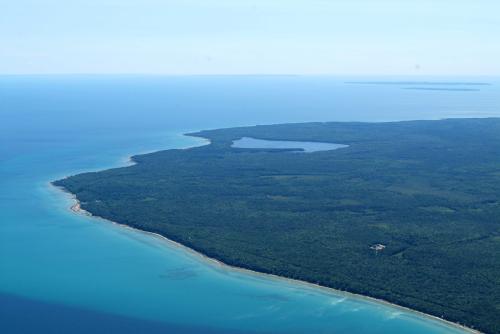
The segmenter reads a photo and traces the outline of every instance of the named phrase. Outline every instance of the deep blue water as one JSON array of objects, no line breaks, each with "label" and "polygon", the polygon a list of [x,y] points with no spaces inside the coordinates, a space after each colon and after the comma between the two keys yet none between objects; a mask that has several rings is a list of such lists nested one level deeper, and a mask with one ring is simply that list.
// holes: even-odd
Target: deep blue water
[{"label": "deep blue water", "polygon": [[452,82],[451,88],[461,88],[456,83],[485,82],[493,85],[475,85],[473,90],[409,90],[404,84],[408,78],[392,78],[403,84],[345,84],[346,80],[378,82],[387,78],[271,77],[214,77],[72,76],[60,77],[41,76],[37,77],[0,77],[0,333],[7,333],[265,333],[462,333],[456,329],[400,309],[287,281],[248,274],[216,265],[194,254],[155,237],[71,212],[71,197],[50,186],[49,182],[69,174],[123,165],[129,155],[159,149],[200,145],[202,140],[180,136],[186,131],[242,125],[308,121],[373,121],[500,116],[499,80],[494,78],[424,78],[426,88],[433,82]]}]

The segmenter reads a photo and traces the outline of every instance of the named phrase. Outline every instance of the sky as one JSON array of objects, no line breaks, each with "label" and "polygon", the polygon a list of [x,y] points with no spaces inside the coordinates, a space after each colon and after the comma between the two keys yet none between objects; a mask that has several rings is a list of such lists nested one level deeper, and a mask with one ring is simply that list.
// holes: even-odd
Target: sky
[{"label": "sky", "polygon": [[213,74],[303,74],[326,75],[500,75],[500,0],[181,0],[0,0],[0,74],[76,74],[80,73],[101,74],[159,74],[182,75]]}]

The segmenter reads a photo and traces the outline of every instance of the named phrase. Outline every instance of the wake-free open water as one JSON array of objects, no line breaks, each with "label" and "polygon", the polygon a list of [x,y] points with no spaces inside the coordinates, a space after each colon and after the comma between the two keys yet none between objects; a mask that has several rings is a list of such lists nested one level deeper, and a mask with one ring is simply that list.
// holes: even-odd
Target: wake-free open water
[{"label": "wake-free open water", "polygon": [[297,153],[308,153],[333,150],[341,148],[345,148],[349,145],[336,144],[332,143],[317,142],[283,141],[271,140],[267,140],[257,139],[249,137],[245,137],[235,140],[231,146],[234,148],[252,148],[275,149],[286,149],[292,152]]},{"label": "wake-free open water", "polygon": [[[128,156],[142,152],[203,144],[202,140],[180,135],[193,130],[244,125],[310,121],[380,121],[461,117],[500,117],[500,80],[492,78],[423,78],[424,88],[432,86],[432,82],[450,82],[450,90],[416,89],[419,85],[404,78],[345,78],[288,76],[184,77],[125,76],[6,76],[0,79],[0,333],[6,333],[374,333],[464,333],[460,329],[402,309],[289,281],[246,273],[221,266],[156,237],[72,212],[69,207],[74,203],[70,196],[50,186],[49,182],[70,174],[125,165]],[[461,83],[479,82],[491,85],[475,85],[473,90],[457,90]],[[400,84],[375,84],[389,80]],[[373,84],[347,83],[369,81]]]}]

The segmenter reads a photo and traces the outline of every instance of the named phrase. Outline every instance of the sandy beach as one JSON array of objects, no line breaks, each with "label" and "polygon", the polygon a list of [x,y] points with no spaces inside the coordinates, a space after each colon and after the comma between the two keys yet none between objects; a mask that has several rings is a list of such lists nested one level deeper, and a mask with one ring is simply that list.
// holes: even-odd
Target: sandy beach
[{"label": "sandy beach", "polygon": [[[145,234],[155,238],[159,239],[169,245],[177,247],[197,257],[207,263],[220,269],[238,272],[262,278],[262,277],[278,281],[290,283],[307,288],[317,289],[326,293],[344,297],[367,301],[391,307],[403,311],[436,321],[442,324],[460,329],[470,333],[483,334],[483,333],[474,329],[441,318],[405,307],[380,299],[323,286],[313,283],[284,277],[272,274],[264,273],[240,267],[231,266],[219,260],[207,256],[187,246],[159,234],[138,229],[103,218],[92,214],[81,207],[81,204],[75,195],[65,190],[64,188],[55,186],[51,182],[50,185],[58,189],[63,193],[71,197],[74,202],[69,209],[76,214],[84,215],[92,219],[110,224],[139,233]],[[129,162],[133,162],[133,158],[129,158]]]},{"label": "sandy beach", "polygon": [[[327,287],[318,284],[271,274],[259,272],[245,268],[232,266],[225,263],[217,259],[212,258],[189,247],[159,234],[138,229],[94,215],[82,208],[80,203],[75,194],[70,193],[66,189],[54,185],[50,182],[50,186],[57,188],[64,194],[70,197],[74,203],[70,206],[70,210],[77,214],[83,215],[102,222],[109,223],[139,233],[145,234],[161,240],[169,245],[172,245],[192,254],[205,262],[224,270],[234,271],[258,277],[270,279],[278,281],[291,283],[303,287],[317,289],[327,293],[348,298],[363,300],[387,306],[403,311],[436,321],[442,324],[460,329],[470,333],[483,334],[482,332],[442,318],[405,307],[384,300]],[[121,167],[130,166],[136,164],[131,154],[130,156],[120,160],[125,164]],[[203,140],[201,145],[195,145],[179,148],[186,149],[202,146],[210,144],[210,140],[206,138],[196,137]],[[153,150],[136,154],[138,155],[158,152]]]}]

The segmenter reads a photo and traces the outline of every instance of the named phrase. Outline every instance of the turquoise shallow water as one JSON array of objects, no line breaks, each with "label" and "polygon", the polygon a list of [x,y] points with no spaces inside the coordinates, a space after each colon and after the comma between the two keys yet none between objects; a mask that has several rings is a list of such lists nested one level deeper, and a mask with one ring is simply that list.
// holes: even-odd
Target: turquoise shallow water
[{"label": "turquoise shallow water", "polygon": [[409,91],[393,85],[346,85],[340,78],[256,77],[211,78],[109,77],[0,77],[0,110],[3,121],[0,125],[0,329],[3,333],[51,333],[56,332],[93,333],[238,333],[242,332],[303,333],[459,333],[463,331],[400,309],[287,281],[240,272],[213,263],[161,239],[93,218],[75,214],[68,209],[73,203],[70,196],[49,185],[50,181],[79,172],[124,165],[129,155],[154,150],[203,144],[201,139],[185,137],[179,134],[192,130],[239,125],[295,121],[420,119],[456,116],[499,116],[499,97],[497,85],[481,87],[479,91]]}]

